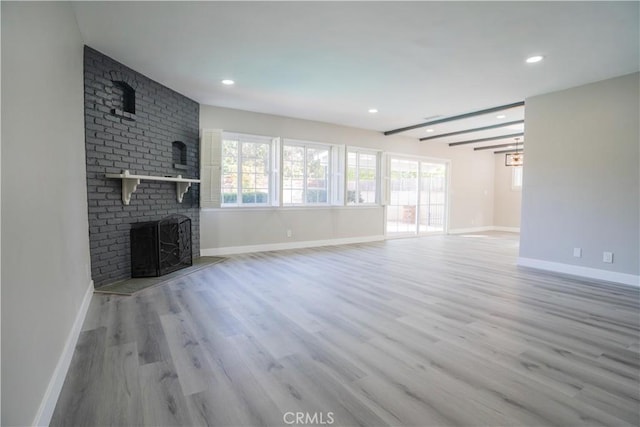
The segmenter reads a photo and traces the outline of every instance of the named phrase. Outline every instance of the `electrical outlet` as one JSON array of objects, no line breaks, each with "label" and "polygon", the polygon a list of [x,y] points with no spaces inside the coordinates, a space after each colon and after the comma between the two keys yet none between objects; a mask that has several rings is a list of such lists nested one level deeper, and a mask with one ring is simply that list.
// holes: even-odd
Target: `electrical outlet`
[{"label": "electrical outlet", "polygon": [[286,232],[286,236],[289,238],[293,237],[292,236],[292,230],[290,229],[289,228]]},{"label": "electrical outlet", "polygon": [[573,248],[573,256],[579,258],[582,256],[582,252],[581,248]]},{"label": "electrical outlet", "polygon": [[603,252],[603,256],[602,261],[605,263],[613,263],[613,253],[611,252],[605,252],[607,251]]}]

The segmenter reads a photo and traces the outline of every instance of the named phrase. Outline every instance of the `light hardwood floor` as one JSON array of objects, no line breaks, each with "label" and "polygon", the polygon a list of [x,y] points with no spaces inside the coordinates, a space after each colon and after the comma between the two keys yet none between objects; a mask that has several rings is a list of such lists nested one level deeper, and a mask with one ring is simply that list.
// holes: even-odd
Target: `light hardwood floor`
[{"label": "light hardwood floor", "polygon": [[302,421],[347,426],[513,426],[639,425],[640,290],[632,287],[557,276],[516,267],[517,235],[493,233],[485,237],[439,236],[357,245],[242,255],[132,297],[94,295],[51,425],[56,426],[150,425],[285,426],[302,411]]}]

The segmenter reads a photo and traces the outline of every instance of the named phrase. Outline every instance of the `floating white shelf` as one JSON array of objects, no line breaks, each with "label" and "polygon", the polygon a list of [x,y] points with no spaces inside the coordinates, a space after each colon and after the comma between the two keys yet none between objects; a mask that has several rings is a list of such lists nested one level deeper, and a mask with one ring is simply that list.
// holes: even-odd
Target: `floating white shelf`
[{"label": "floating white shelf", "polygon": [[182,178],[181,174],[176,177],[166,177],[142,175],[132,175],[128,170],[124,170],[121,174],[105,174],[106,178],[122,180],[122,200],[124,205],[129,205],[132,193],[135,192],[141,180],[175,182],[176,184],[176,193],[178,203],[182,203],[183,197],[190,187],[192,183],[200,183],[200,179],[192,179]]}]

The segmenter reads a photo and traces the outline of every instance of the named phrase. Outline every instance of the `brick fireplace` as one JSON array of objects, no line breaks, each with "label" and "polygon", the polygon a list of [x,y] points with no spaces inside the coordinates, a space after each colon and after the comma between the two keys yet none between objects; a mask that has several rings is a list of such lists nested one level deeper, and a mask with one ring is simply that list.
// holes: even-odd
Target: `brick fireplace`
[{"label": "brick fireplace", "polygon": [[176,197],[176,183],[142,179],[126,206],[122,199],[122,184],[120,180],[106,178],[105,174],[120,174],[126,170],[132,174],[162,177],[182,175],[183,178],[199,178],[199,104],[194,101],[167,88],[89,47],[84,47],[85,133],[91,273],[96,287],[131,277],[130,236],[131,224],[159,220],[175,213],[190,218],[192,230],[192,253],[194,258],[199,256],[199,184],[194,183],[184,195],[181,204]]}]

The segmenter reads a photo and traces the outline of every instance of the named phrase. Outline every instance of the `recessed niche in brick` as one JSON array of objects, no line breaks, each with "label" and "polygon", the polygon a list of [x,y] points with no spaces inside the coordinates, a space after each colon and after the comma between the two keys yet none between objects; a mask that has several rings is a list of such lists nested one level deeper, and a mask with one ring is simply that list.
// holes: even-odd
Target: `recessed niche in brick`
[{"label": "recessed niche in brick", "polygon": [[135,119],[135,90],[127,83],[123,81],[112,81],[113,85],[112,94],[112,114],[120,116],[129,119]]},{"label": "recessed niche in brick", "polygon": [[183,142],[179,141],[173,141],[172,145],[173,165],[174,169],[183,170],[188,170],[187,161],[187,147]]},{"label": "recessed niche in brick", "polygon": [[135,80],[126,74],[116,70],[111,70],[109,74],[111,78],[110,98],[111,104],[111,114],[130,121],[134,121],[136,118],[136,84]]}]

